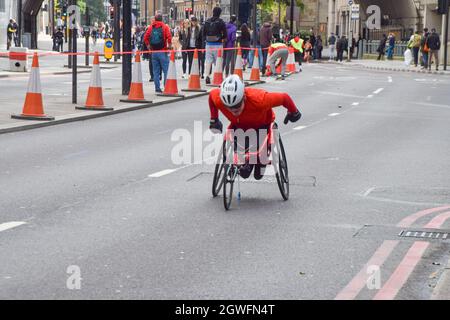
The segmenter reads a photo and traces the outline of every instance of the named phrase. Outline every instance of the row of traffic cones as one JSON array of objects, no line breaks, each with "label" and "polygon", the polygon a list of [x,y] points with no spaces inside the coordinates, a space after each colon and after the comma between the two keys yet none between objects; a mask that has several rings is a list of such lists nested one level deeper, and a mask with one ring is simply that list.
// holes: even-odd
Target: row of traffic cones
[{"label": "row of traffic cones", "polygon": [[[18,115],[12,115],[11,117],[17,119],[40,120],[54,120],[54,117],[46,115],[44,112],[41,87],[38,54],[34,53],[29,83],[22,114]],[[86,101],[84,106],[77,106],[76,109],[83,110],[110,111],[114,108],[106,108],[104,102],[99,60],[99,53],[95,51],[89,89]],[[121,102],[142,103],[151,103],[153,102],[145,99],[143,85],[141,63],[141,54],[137,51],[133,67],[130,91],[127,99],[120,100]],[[164,88],[164,92],[157,95],[159,96],[174,97],[185,97],[178,90],[175,62],[175,54],[172,50],[171,55],[167,78]],[[198,51],[195,49],[191,72],[188,83],[188,88],[181,91],[189,92],[204,92],[208,91],[201,88],[198,58]],[[223,81],[223,75],[222,68],[223,64],[222,51],[220,48],[214,72],[213,81],[211,86],[219,87]],[[258,49],[255,53],[253,64],[249,81],[260,81]],[[243,79],[242,50],[238,48],[234,73]]]}]

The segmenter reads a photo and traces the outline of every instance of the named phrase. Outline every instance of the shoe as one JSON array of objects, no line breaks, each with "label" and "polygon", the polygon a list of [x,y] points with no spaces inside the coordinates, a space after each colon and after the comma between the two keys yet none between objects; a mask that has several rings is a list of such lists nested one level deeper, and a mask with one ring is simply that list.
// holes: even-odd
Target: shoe
[{"label": "shoe", "polygon": [[204,79],[204,75],[201,75],[201,79]]},{"label": "shoe", "polygon": [[186,78],[186,74],[183,74],[182,77],[182,79],[185,79]]},{"label": "shoe", "polygon": [[209,76],[207,76],[205,80],[206,85],[207,84],[210,84],[211,82]]},{"label": "shoe", "polygon": [[154,79],[152,77],[150,80],[149,78],[149,82],[154,82]]},{"label": "shoe", "polygon": [[263,178],[266,168],[266,166],[264,165],[255,165],[254,176],[255,180],[261,180]]},{"label": "shoe", "polygon": [[155,90],[156,93],[162,93],[162,90],[160,89]]}]

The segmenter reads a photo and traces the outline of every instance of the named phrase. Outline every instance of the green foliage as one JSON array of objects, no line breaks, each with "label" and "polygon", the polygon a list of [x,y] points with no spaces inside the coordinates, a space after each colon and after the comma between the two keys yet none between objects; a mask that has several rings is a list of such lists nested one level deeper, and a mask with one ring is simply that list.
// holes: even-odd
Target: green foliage
[{"label": "green foliage", "polygon": [[[91,19],[91,24],[93,24],[96,22],[101,22],[106,20],[106,16],[105,11],[102,0],[78,0],[77,3],[80,8],[82,15],[84,15],[86,11],[86,7],[88,6]],[[84,16],[83,19],[84,21]]]}]

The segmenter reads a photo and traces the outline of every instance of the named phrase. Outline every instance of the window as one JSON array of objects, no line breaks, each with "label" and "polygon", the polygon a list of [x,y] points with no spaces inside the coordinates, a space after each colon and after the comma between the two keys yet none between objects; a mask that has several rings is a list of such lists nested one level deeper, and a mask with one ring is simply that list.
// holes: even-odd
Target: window
[{"label": "window", "polygon": [[4,12],[2,13],[6,12],[5,0],[0,0],[0,12]]}]

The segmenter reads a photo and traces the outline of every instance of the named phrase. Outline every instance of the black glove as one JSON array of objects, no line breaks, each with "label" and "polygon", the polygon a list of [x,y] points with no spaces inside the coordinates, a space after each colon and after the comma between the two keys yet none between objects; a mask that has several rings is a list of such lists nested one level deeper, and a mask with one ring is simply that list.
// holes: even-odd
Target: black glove
[{"label": "black glove", "polygon": [[222,133],[223,130],[223,126],[222,122],[218,119],[211,119],[209,129],[214,133]]},{"label": "black glove", "polygon": [[293,123],[296,122],[301,119],[301,113],[297,110],[296,112],[292,113],[288,113],[285,118],[284,120],[284,124],[288,124],[289,121]]}]

